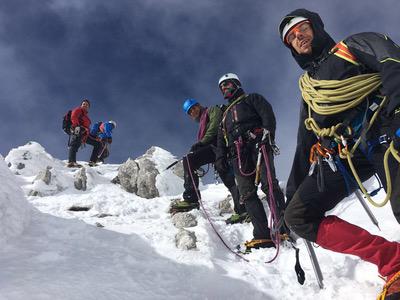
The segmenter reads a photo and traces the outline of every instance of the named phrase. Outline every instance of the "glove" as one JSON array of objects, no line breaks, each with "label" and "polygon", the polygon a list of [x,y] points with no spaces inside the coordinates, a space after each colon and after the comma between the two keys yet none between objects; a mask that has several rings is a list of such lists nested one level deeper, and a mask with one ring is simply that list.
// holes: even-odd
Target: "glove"
[{"label": "glove", "polygon": [[190,152],[194,152],[197,151],[205,145],[200,142],[196,142],[198,143],[193,144],[190,149]]},{"label": "glove", "polygon": [[80,135],[81,130],[80,126],[76,126],[73,131],[74,135]]},{"label": "glove", "polygon": [[261,140],[258,144],[259,147],[263,146],[261,145],[266,145],[268,148],[272,142],[273,145],[273,141],[271,136],[270,138],[270,132],[269,130],[265,136],[264,137],[264,133],[263,131],[263,136]]},{"label": "glove", "polygon": [[226,158],[219,158],[215,163],[215,167],[218,173],[227,173],[229,170],[229,166],[227,161]]},{"label": "glove", "polygon": [[112,142],[112,138],[111,137],[107,139],[107,141],[110,145]]}]

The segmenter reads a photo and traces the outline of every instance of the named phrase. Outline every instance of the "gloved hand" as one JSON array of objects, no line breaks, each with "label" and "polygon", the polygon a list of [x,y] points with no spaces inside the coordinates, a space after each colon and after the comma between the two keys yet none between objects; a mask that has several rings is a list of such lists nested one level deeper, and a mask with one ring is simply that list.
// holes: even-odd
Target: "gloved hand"
[{"label": "gloved hand", "polygon": [[81,131],[81,130],[80,126],[76,126],[73,131],[73,134],[76,135],[80,135]]},{"label": "gloved hand", "polygon": [[193,144],[190,149],[190,152],[194,152],[199,150],[200,148],[204,146],[205,145],[200,142],[196,142],[198,143]]},{"label": "gloved hand", "polygon": [[112,142],[112,138],[111,137],[107,139],[107,141],[110,145]]},{"label": "gloved hand", "polygon": [[229,170],[229,166],[226,158],[220,158],[215,161],[215,167],[218,173],[227,173]]},{"label": "gloved hand", "polygon": [[270,137],[270,131],[267,130],[267,132],[264,137],[264,132],[263,130],[263,134],[261,139],[259,143],[258,144],[259,149],[262,145],[265,145],[268,149],[270,145],[272,143],[273,143],[272,137]]}]

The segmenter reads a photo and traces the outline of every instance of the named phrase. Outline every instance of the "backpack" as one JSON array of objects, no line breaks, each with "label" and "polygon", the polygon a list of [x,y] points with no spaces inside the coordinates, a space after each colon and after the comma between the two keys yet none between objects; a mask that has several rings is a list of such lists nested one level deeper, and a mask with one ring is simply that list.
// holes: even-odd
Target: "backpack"
[{"label": "backpack", "polygon": [[64,115],[63,119],[62,128],[65,133],[69,135],[71,134],[71,124],[72,126],[71,115],[72,111],[70,110]]},{"label": "backpack", "polygon": [[99,121],[100,122],[97,122],[92,125],[91,124],[90,131],[90,135],[96,137],[97,137],[98,133],[101,132],[100,127],[101,126],[103,122]]}]

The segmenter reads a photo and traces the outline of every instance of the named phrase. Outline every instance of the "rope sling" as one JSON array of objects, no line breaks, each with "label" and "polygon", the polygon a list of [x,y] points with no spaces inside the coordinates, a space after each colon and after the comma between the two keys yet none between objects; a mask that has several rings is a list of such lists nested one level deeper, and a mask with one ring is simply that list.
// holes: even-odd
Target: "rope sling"
[{"label": "rope sling", "polygon": [[[302,97],[308,106],[308,117],[305,121],[305,126],[307,130],[312,131],[320,138],[332,138],[339,144],[339,157],[347,160],[354,177],[364,195],[373,206],[378,207],[382,207],[389,201],[392,190],[392,185],[388,162],[390,154],[400,163],[400,156],[392,141],[384,155],[384,168],[387,185],[386,198],[380,203],[374,201],[365,189],[352,161],[352,157],[362,140],[362,137],[367,133],[374,123],[384,105],[387,103],[387,97],[385,96],[367,124],[359,138],[355,142],[351,149],[348,149],[346,139],[335,132],[344,125],[342,122],[328,128],[320,128],[316,121],[312,117],[312,111],[321,115],[331,115],[341,113],[357,106],[365,100],[367,96],[376,91],[381,87],[381,76],[377,73],[365,74],[354,76],[344,80],[314,80],[307,72],[299,78],[299,87],[301,91]],[[351,133],[351,128],[347,128]]]}]

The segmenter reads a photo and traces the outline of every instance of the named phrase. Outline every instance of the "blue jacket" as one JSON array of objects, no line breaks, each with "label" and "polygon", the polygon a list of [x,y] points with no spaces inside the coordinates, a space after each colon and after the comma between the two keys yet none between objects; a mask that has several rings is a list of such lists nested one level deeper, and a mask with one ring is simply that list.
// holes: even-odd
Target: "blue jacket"
[{"label": "blue jacket", "polygon": [[92,124],[90,128],[90,135],[101,139],[112,138],[112,132],[113,126],[111,123],[107,122],[97,122],[93,124]]}]

